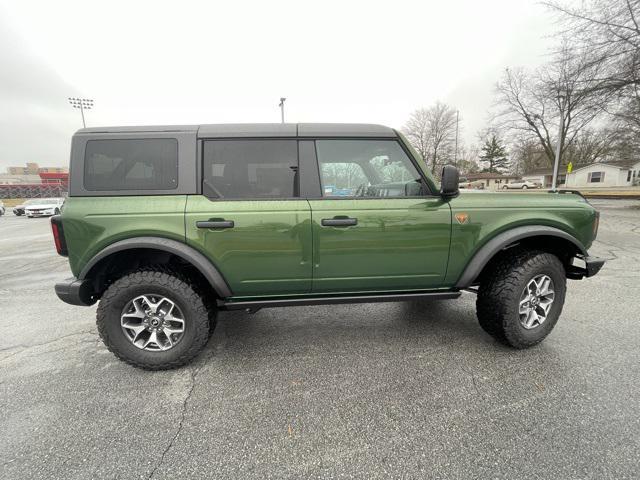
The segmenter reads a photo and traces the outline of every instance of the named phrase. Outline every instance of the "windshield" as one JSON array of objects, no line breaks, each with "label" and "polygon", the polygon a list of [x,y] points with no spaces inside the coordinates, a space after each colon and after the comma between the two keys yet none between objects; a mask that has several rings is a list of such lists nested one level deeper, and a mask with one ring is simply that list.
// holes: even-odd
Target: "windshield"
[{"label": "windshield", "polygon": [[437,190],[441,189],[440,188],[440,183],[436,179],[430,170],[427,166],[425,161],[422,156],[411,144],[408,140],[402,133],[398,132],[399,137],[400,137],[405,145],[417,161],[419,167],[424,173],[427,178],[436,186]]}]

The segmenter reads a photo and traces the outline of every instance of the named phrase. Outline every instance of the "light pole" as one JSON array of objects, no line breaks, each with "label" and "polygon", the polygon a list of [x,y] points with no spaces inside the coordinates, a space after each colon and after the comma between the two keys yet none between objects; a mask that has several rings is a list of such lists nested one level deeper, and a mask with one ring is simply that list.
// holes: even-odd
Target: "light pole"
[{"label": "light pole", "polygon": [[457,162],[458,144],[459,122],[459,110],[456,110],[456,126],[455,141],[454,162],[454,166],[458,167],[457,166]]},{"label": "light pole", "polygon": [[279,106],[281,110],[281,123],[285,123],[284,110],[284,103],[286,100],[286,98],[281,96]]},{"label": "light pole", "polygon": [[557,191],[557,182],[559,167],[561,151],[562,138],[563,134],[564,115],[564,111],[565,95],[559,94],[558,96],[560,112],[560,116],[558,134],[555,156],[553,172],[552,181],[552,191]]},{"label": "light pole", "polygon": [[84,110],[88,110],[92,109],[93,105],[93,99],[89,99],[73,97],[68,97],[69,102],[73,108],[80,109],[83,123],[83,128],[86,128],[86,126],[84,114]]}]

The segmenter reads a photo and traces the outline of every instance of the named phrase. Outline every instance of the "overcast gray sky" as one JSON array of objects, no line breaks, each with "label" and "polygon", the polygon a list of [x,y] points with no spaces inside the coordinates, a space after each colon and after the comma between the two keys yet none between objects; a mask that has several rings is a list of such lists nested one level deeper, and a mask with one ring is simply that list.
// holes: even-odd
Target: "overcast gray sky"
[{"label": "overcast gray sky", "polygon": [[440,100],[459,108],[466,141],[475,141],[477,131],[485,126],[496,80],[506,66],[534,66],[544,61],[550,47],[551,19],[543,7],[530,0],[341,1],[184,1],[21,1],[0,0],[0,170],[29,161],[58,166],[67,165],[70,136],[81,124],[80,113],[68,106],[67,96],[85,96],[95,99],[95,109],[87,114],[87,125],[187,124],[231,122],[279,122],[278,98],[286,95],[286,119],[292,122],[367,122],[402,127],[412,110]]}]

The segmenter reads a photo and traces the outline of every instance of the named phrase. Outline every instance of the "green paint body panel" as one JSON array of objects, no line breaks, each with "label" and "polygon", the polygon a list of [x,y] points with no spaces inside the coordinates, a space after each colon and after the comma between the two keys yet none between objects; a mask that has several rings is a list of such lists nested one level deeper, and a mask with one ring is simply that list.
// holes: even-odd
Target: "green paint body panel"
[{"label": "green paint body panel", "polygon": [[475,253],[492,238],[512,228],[528,225],[541,225],[555,227],[573,236],[584,246],[585,250],[589,248],[593,239],[593,226],[596,215],[596,210],[579,195],[541,192],[537,193],[497,193],[477,191],[464,191],[457,197],[449,201],[454,219],[456,213],[467,213],[468,221],[462,224],[454,220],[452,224],[452,238],[449,265],[443,286],[450,287],[454,285]]},{"label": "green paint body panel", "polygon": [[[187,243],[204,253],[224,276],[235,296],[311,293],[312,262],[311,213],[309,203],[306,199],[284,200],[235,201],[209,200],[206,196],[195,195],[188,198],[185,219]],[[196,222],[211,219],[232,220],[235,224],[234,228],[217,230],[196,228]]]},{"label": "green paint body panel", "polygon": [[[445,200],[439,197],[372,199],[312,199],[228,201],[212,200],[200,195],[108,197],[71,197],[67,199],[62,214],[71,270],[76,277],[90,259],[110,244],[129,238],[144,236],[156,236],[185,242],[207,256],[225,278],[232,290],[234,299],[356,293],[446,289],[454,286],[469,262],[482,246],[495,236],[512,228],[525,225],[543,225],[555,227],[573,236],[587,249],[592,243],[596,211],[579,196],[571,194],[463,192],[456,198]],[[233,229],[216,230],[196,228],[196,221],[213,219],[234,220]],[[322,227],[321,220],[337,216],[358,218],[358,225],[346,227]],[[466,213],[469,220],[462,225],[455,220],[455,213]]]},{"label": "green paint body panel", "polygon": [[[446,270],[450,242],[451,212],[448,204],[440,198],[423,198],[353,199],[332,199],[310,200],[313,220],[313,248],[314,254],[313,293],[359,290],[375,290],[421,289],[436,288],[442,284]],[[357,218],[357,225],[345,227],[322,226],[322,220],[342,217]]]},{"label": "green paint body panel", "polygon": [[69,263],[73,274],[77,277],[82,269],[90,259],[110,244],[129,238],[144,236],[156,236],[185,242],[184,214],[187,198],[184,194],[175,196],[123,196],[101,197],[70,197],[65,202],[62,215],[66,240],[69,252]]}]

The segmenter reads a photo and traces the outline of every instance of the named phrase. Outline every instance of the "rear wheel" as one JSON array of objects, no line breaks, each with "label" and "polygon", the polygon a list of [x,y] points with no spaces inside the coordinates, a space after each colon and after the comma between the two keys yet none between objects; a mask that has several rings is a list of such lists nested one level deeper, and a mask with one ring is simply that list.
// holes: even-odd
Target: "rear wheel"
[{"label": "rear wheel", "polygon": [[523,185],[522,188],[523,190],[528,188],[527,185]]},{"label": "rear wheel", "polygon": [[501,259],[485,274],[480,286],[476,304],[479,323],[485,331],[501,342],[515,348],[526,348],[541,342],[553,329],[562,311],[566,290],[566,276],[563,264],[555,255],[540,251],[520,251],[511,256]]},{"label": "rear wheel", "polygon": [[502,187],[504,190],[508,189],[508,187],[509,186],[505,185]]},{"label": "rear wheel", "polygon": [[207,342],[210,330],[215,324],[215,313],[210,312],[205,299],[188,281],[177,273],[161,269],[146,269],[129,274],[114,282],[104,293],[97,310],[97,324],[100,335],[106,347],[120,359],[136,367],[153,370],[176,368],[190,362],[201,350]]}]

